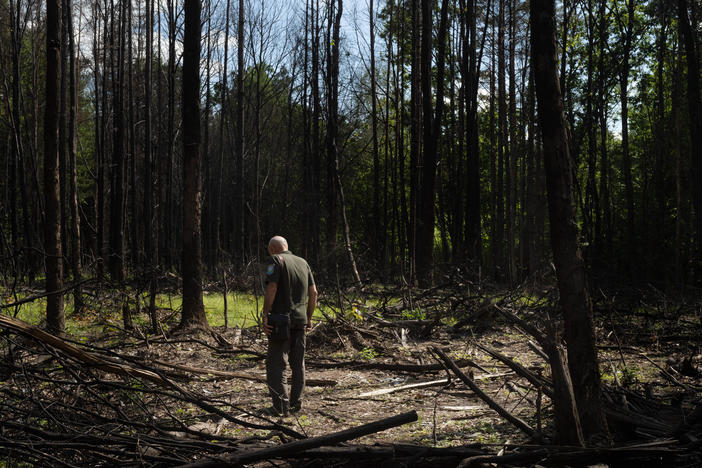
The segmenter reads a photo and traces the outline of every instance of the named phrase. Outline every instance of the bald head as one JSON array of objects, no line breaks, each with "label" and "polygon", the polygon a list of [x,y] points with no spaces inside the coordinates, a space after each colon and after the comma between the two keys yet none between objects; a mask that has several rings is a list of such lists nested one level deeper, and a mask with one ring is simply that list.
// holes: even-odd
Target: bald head
[{"label": "bald head", "polygon": [[268,246],[268,250],[271,255],[274,255],[288,250],[288,244],[285,238],[281,236],[275,236],[270,239]]}]

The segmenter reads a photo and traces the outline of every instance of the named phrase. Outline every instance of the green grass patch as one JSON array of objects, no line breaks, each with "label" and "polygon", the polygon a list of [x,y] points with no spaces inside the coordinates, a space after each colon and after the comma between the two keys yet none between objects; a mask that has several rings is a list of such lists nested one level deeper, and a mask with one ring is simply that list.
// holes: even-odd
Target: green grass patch
[{"label": "green grass patch", "polygon": [[[82,317],[73,317],[73,302],[71,294],[65,294],[66,331],[73,336],[85,336],[91,329],[102,330],[101,325],[106,322],[121,326],[122,322],[121,305],[115,300],[94,302],[90,297]],[[229,327],[248,327],[257,325],[257,316],[263,305],[263,298],[259,296],[258,299],[252,294],[233,291],[227,294],[227,319]],[[204,292],[203,301],[209,325],[217,327],[224,325],[224,296],[218,292]],[[45,322],[46,312],[46,298],[41,298],[19,306],[17,318],[34,325],[41,325]],[[141,315],[134,314],[135,304],[135,292],[128,289],[125,293],[129,300],[129,307],[133,314],[133,320],[138,326],[150,327],[150,320],[146,312],[149,300],[148,293],[144,292],[140,294]],[[182,304],[182,295],[173,293],[161,293],[156,296],[156,305],[158,309],[172,310],[178,321]],[[2,298],[3,304],[8,304],[16,299],[5,294]],[[319,309],[315,310],[314,321],[325,319]],[[2,312],[13,317],[15,308],[7,308]],[[17,301],[23,299],[25,295],[18,295]]]}]

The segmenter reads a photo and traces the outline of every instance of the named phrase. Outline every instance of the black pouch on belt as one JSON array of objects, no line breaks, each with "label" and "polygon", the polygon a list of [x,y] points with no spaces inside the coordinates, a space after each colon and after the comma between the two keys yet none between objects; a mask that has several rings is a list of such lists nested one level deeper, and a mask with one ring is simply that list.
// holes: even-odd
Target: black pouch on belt
[{"label": "black pouch on belt", "polygon": [[269,339],[275,340],[282,341],[290,339],[290,316],[287,314],[268,314],[268,323],[273,329]]}]

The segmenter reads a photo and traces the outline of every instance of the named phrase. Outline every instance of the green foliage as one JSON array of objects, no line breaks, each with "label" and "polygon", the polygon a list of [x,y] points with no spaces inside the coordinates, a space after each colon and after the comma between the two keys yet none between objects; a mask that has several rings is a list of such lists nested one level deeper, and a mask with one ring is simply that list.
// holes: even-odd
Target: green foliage
[{"label": "green foliage", "polygon": [[425,310],[418,308],[408,309],[402,311],[401,315],[402,319],[407,320],[424,320],[427,318]]},{"label": "green foliage", "polygon": [[375,349],[371,347],[366,347],[359,351],[359,357],[364,360],[370,361],[374,360],[377,356],[377,353]]}]

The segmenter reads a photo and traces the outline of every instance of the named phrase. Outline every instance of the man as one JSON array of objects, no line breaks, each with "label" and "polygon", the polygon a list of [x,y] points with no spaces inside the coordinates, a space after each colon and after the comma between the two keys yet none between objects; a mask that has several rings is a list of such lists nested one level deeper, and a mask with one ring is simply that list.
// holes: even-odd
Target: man
[{"label": "man", "polygon": [[[287,415],[288,411],[296,412],[301,409],[305,377],[304,355],[306,343],[306,332],[311,329],[311,319],[316,306],[318,294],[310,266],[303,258],[293,255],[288,249],[287,241],[282,236],[275,236],[269,241],[268,250],[271,257],[266,269],[266,282],[262,315],[263,328],[269,338],[266,364],[268,388],[273,401],[273,406],[264,412],[270,415]],[[273,336],[273,319],[269,320],[269,315],[287,315],[289,319],[289,337],[280,339]],[[287,360],[290,364],[292,376],[290,396],[289,400],[283,376]]]}]

